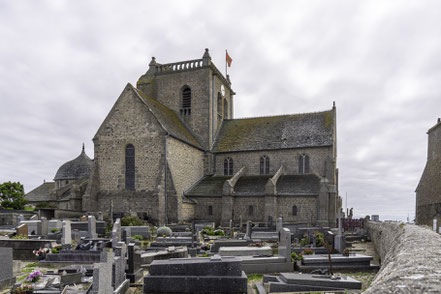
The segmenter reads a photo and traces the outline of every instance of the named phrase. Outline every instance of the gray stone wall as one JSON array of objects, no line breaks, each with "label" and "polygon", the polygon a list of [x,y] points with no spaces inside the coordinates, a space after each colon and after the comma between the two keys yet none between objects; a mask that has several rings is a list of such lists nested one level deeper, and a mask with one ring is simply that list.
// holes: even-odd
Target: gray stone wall
[{"label": "gray stone wall", "polygon": [[[276,211],[277,211],[276,215],[282,216],[285,222],[296,223],[302,223],[315,224],[317,219],[316,197],[300,197],[278,196],[276,201],[277,205]],[[233,196],[233,206],[232,204],[233,215],[232,219],[236,222],[238,222],[242,216],[242,221],[250,220],[254,222],[266,222],[265,213],[265,197],[261,196],[255,196],[243,197]],[[222,211],[229,208],[223,207],[222,197],[192,197],[197,201],[197,205],[195,207],[195,219],[202,220],[213,221],[219,224],[222,222]],[[297,216],[292,216],[292,206],[297,205]],[[209,206],[213,206],[213,215],[208,215]],[[249,206],[253,206],[253,216],[249,215]]]},{"label": "gray stone wall", "polygon": [[267,155],[270,159],[270,174],[275,174],[283,163],[285,166],[285,174],[298,174],[298,157],[303,154],[308,154],[310,158],[310,172],[315,172],[324,177],[328,177],[330,184],[334,184],[335,165],[332,161],[332,147],[324,147],[320,148],[313,148],[291,149],[282,150],[260,151],[226,153],[216,154],[216,174],[223,175],[224,169],[224,159],[228,157],[232,157],[234,164],[234,173],[244,166],[247,167],[246,175],[256,175],[260,174],[260,156]]},{"label": "gray stone wall", "polygon": [[158,74],[155,78],[156,90],[156,99],[161,103],[173,110],[179,115],[181,106],[181,91],[185,85],[190,86],[192,95],[191,104],[191,115],[182,117],[184,122],[193,132],[201,144],[205,147],[209,147],[209,139],[210,99],[210,83],[211,69],[208,67],[202,67],[195,70],[171,72],[163,74]]},{"label": "gray stone wall", "polygon": [[167,143],[167,160],[169,169],[173,182],[177,197],[177,217],[179,221],[189,220],[188,212],[184,213],[182,209],[183,192],[203,176],[204,168],[204,152],[178,140],[168,136]]},{"label": "gray stone wall", "polygon": [[438,223],[441,223],[441,123],[439,123],[428,131],[428,147],[427,162],[422,176],[416,191],[416,223],[419,224],[431,225],[434,218],[438,218]]},{"label": "gray stone wall", "polygon": [[441,235],[438,234],[426,228],[407,224],[407,225],[394,222],[368,222],[367,226],[369,234],[377,252],[380,255],[382,262],[381,268],[372,284],[364,293],[441,293],[441,272],[438,267],[441,263]]}]

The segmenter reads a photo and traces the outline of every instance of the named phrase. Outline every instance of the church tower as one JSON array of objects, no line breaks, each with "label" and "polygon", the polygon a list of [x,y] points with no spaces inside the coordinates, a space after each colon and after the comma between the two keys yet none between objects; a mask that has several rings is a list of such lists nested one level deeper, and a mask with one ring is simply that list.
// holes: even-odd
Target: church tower
[{"label": "church tower", "polygon": [[166,106],[175,112],[188,129],[192,131],[203,148],[208,149],[212,146],[215,137],[224,119],[233,119],[233,97],[235,93],[231,88],[231,83],[228,76],[224,77],[222,74],[212,62],[208,49],[206,49],[201,59],[190,60],[186,61],[164,64],[157,63],[154,56],[151,60],[148,71],[140,77],[137,83],[137,89]]}]

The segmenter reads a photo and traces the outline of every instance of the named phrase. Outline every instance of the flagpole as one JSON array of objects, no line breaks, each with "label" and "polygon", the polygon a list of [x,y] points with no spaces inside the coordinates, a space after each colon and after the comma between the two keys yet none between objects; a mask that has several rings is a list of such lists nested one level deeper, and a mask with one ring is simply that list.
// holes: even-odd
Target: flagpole
[{"label": "flagpole", "polygon": [[225,62],[225,67],[226,73],[225,77],[227,77],[227,57],[226,59],[227,54],[227,50],[226,48]]}]

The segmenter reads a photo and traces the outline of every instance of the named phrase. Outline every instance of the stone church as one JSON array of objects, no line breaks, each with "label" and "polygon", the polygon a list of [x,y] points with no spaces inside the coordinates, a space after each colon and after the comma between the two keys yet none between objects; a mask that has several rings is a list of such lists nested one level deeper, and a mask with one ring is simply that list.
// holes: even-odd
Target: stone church
[{"label": "stone church", "polygon": [[[48,193],[52,195],[50,199],[60,209],[76,210],[86,212],[109,211],[111,206],[115,213],[135,212],[142,217],[154,223],[174,223],[194,220],[212,221],[225,226],[232,220],[236,222],[248,220],[265,223],[282,216],[286,222],[309,225],[335,226],[336,213],[341,205],[341,200],[338,194],[338,171],[336,167],[336,105],[327,111],[287,115],[234,119],[233,102],[235,95],[228,75],[224,76],[212,62],[207,48],[201,59],[165,64],[159,64],[153,57],[146,73],[140,77],[135,86],[128,83],[94,136],[94,160],[89,159],[83,151],[78,158],[63,165],[57,173],[53,183],[46,183],[27,194],[29,199]],[[35,193],[45,185],[53,185],[44,191]]]},{"label": "stone church", "polygon": [[419,225],[427,225],[432,226],[433,219],[437,218],[438,225],[441,224],[441,119],[438,118],[437,122],[433,127],[428,130],[428,146],[427,161],[421,178],[416,190],[416,217],[415,222]]}]

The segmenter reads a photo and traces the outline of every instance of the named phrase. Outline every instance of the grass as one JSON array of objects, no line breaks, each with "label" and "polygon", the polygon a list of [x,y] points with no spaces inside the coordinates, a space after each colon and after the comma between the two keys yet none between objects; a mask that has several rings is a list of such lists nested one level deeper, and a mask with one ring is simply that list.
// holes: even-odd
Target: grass
[{"label": "grass", "polygon": [[263,274],[251,274],[249,275],[248,276],[248,281],[252,281],[261,280],[263,278]]}]

